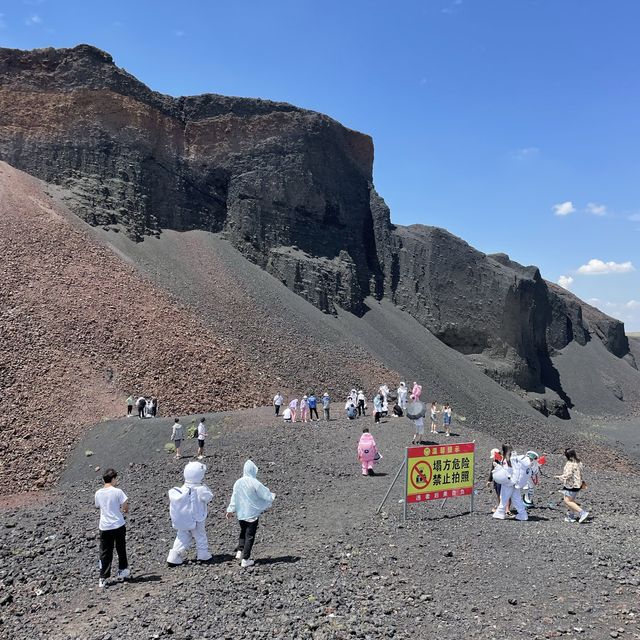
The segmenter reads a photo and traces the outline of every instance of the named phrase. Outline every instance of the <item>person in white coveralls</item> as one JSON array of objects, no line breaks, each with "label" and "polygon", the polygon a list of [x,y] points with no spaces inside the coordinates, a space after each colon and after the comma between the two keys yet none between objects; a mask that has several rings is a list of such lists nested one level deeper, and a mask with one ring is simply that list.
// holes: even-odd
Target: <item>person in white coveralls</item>
[{"label": "person in white coveralls", "polygon": [[203,482],[207,466],[201,463],[193,461],[186,465],[184,471],[184,478],[185,482],[182,487],[175,487],[169,490],[170,514],[173,528],[176,529],[176,538],[167,558],[168,566],[177,566],[182,564],[186,558],[191,544],[195,542],[197,561],[208,562],[213,557],[209,551],[205,523],[208,513],[208,505],[213,498],[212,492]]}]

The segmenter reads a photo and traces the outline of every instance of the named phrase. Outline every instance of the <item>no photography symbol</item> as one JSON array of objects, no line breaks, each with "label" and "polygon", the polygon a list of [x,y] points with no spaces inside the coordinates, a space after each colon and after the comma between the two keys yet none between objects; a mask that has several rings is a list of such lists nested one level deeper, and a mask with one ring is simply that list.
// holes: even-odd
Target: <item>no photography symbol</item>
[{"label": "no photography symbol", "polygon": [[424,490],[430,484],[432,476],[432,471],[431,466],[427,461],[421,460],[413,465],[410,475],[410,481],[414,488],[418,490]]}]

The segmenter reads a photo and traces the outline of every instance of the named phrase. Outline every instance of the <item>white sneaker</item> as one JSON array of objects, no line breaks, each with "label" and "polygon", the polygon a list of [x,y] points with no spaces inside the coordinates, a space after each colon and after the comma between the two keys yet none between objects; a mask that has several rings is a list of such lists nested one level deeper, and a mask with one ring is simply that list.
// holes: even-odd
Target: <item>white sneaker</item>
[{"label": "white sneaker", "polygon": [[116,576],[117,579],[122,580],[126,579],[130,577],[130,572],[129,568],[125,568],[127,569],[119,570]]},{"label": "white sneaker", "polygon": [[107,581],[108,580],[104,579],[100,578],[99,581],[98,587],[101,588],[102,588],[106,587]]},{"label": "white sneaker", "polygon": [[578,519],[579,524],[580,523],[583,523],[587,518],[589,516],[589,512],[587,511],[583,511],[580,515]]},{"label": "white sneaker", "polygon": [[235,557],[237,560],[241,560],[242,558],[242,551],[240,550],[238,550],[235,555]]},{"label": "white sneaker", "polygon": [[255,563],[253,559],[243,559],[241,562],[241,566],[242,568],[246,568],[254,565]]},{"label": "white sneaker", "polygon": [[197,457],[199,460],[203,459],[204,456],[202,455],[198,455]]},{"label": "white sneaker", "polygon": [[565,516],[564,521],[564,522],[571,523],[575,523],[578,521],[574,518],[569,517],[571,516]]}]

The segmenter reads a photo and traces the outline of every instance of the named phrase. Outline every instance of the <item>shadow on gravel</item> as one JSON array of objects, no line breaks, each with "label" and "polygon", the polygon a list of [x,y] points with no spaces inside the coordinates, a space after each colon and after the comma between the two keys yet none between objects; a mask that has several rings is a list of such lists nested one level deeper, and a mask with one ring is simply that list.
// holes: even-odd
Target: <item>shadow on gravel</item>
[{"label": "shadow on gravel", "polygon": [[262,565],[282,563],[288,564],[298,562],[301,558],[298,556],[286,555],[288,556],[282,556],[262,559],[256,560],[256,565]]},{"label": "shadow on gravel", "polygon": [[528,518],[528,521],[534,521],[532,522],[541,521],[548,521],[551,519],[550,518],[537,515],[530,514]]},{"label": "shadow on gravel", "polygon": [[231,554],[223,554],[219,555],[214,555],[210,560],[205,563],[211,565],[221,564],[235,559],[235,555]]},{"label": "shadow on gravel", "polygon": [[162,580],[161,576],[156,574],[143,574],[143,575],[132,577],[126,581],[133,584],[137,584],[151,582],[158,582]]}]

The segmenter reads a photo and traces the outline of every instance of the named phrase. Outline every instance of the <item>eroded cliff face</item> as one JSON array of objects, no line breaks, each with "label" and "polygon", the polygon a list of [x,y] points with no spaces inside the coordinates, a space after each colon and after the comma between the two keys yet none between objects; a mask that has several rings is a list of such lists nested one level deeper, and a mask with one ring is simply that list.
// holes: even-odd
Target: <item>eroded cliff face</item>
[{"label": "eroded cliff face", "polygon": [[0,159],[45,180],[64,186],[74,194],[68,205],[88,223],[123,230],[138,241],[167,229],[201,229],[224,233],[243,254],[321,310],[332,314],[338,306],[357,314],[366,313],[366,296],[391,298],[449,346],[469,356],[490,375],[507,387],[541,393],[550,388],[568,405],[549,356],[573,340],[581,344],[597,338],[617,357],[625,357],[629,350],[622,324],[589,307],[542,279],[537,268],[518,265],[504,255],[487,256],[442,229],[421,226],[397,227],[391,224],[389,210],[372,185],[373,141],[367,136],[348,129],[324,115],[280,103],[215,95],[175,98],[155,93],[115,65],[109,55],[85,44],[72,49],[25,51],[0,49]]}]

